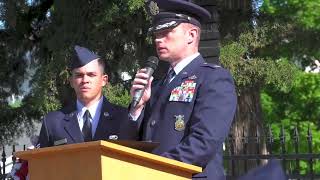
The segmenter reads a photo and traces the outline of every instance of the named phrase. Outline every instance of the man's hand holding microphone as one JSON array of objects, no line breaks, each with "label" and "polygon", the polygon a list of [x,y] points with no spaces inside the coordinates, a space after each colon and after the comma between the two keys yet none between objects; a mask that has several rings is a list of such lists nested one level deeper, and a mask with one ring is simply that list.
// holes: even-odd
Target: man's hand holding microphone
[{"label": "man's hand holding microphone", "polygon": [[158,65],[158,58],[154,56],[152,56],[148,58],[145,68],[138,70],[132,83],[132,86],[130,92],[132,99],[131,105],[130,108],[130,114],[134,117],[139,117],[146,103],[150,98],[151,94],[151,84],[153,80],[152,74],[153,74],[156,69]]}]

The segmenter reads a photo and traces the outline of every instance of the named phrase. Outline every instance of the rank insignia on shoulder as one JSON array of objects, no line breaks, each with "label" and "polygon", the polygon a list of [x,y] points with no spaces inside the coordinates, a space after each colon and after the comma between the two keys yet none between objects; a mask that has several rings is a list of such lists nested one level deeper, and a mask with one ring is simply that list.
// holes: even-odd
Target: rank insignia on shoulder
[{"label": "rank insignia on shoulder", "polygon": [[193,80],[197,78],[197,76],[195,75],[191,75],[193,76],[188,77],[188,79]]},{"label": "rank insignia on shoulder", "polygon": [[179,131],[183,131],[185,128],[184,115],[176,115],[175,118],[175,130]]}]

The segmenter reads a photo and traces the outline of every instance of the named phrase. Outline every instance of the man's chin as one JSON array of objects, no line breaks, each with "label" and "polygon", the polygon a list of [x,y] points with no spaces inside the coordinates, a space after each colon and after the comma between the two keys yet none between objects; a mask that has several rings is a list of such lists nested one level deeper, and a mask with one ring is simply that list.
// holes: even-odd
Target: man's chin
[{"label": "man's chin", "polygon": [[90,96],[85,94],[81,94],[81,95],[77,97],[80,101],[84,102],[88,102],[92,100],[92,96],[91,98]]},{"label": "man's chin", "polygon": [[168,62],[170,58],[168,57],[170,56],[164,55],[160,55],[162,54],[158,55],[159,59],[165,61],[167,61]]}]

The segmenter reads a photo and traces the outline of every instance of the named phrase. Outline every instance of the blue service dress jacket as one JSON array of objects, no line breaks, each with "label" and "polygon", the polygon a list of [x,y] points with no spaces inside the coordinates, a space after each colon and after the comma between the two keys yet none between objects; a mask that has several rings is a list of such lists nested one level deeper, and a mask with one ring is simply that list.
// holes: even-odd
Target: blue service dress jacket
[{"label": "blue service dress jacket", "polygon": [[229,72],[225,69],[217,65],[206,63],[200,54],[180,72],[175,77],[166,87],[164,83],[165,78],[152,84],[151,97],[146,106],[143,113],[136,121],[130,120],[126,126],[128,129],[126,130],[128,138],[133,138],[134,136],[138,139],[146,141],[159,142],[160,144],[152,153],[202,167],[205,172],[194,175],[193,179],[201,179],[220,180],[225,179],[222,155],[222,145],[228,133],[235,114],[237,99],[233,79]]},{"label": "blue service dress jacket", "polygon": [[[67,107],[61,109],[61,110],[50,112],[44,117],[42,121],[42,125],[39,137],[39,143],[40,147],[47,147],[54,146],[54,142],[63,141],[67,140],[67,144],[79,143],[84,142],[83,136],[78,123],[77,115],[76,102],[74,105]],[[93,141],[100,140],[118,139],[119,137],[120,126],[122,121],[127,121],[128,117],[127,118],[128,109],[115,105],[111,104],[104,96],[103,98],[103,104],[101,108],[101,112],[100,117],[96,131],[93,137]]]}]

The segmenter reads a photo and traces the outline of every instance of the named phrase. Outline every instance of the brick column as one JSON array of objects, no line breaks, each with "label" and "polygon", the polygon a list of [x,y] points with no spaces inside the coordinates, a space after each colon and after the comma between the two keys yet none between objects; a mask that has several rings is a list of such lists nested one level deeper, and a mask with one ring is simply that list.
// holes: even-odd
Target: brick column
[{"label": "brick column", "polygon": [[210,12],[212,17],[210,21],[204,24],[202,24],[202,31],[201,35],[200,48],[199,50],[200,52],[206,60],[208,62],[215,63],[219,63],[219,53],[220,55],[219,40],[220,36],[218,28],[218,22],[219,18],[217,8],[217,0],[194,0],[194,3],[198,4],[206,9]]}]

